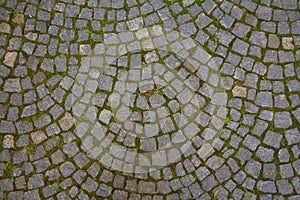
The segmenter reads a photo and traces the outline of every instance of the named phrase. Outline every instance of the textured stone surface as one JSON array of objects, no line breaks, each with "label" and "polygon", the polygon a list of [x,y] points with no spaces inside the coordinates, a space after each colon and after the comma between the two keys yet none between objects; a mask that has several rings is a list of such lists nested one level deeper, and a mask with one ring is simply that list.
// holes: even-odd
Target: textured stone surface
[{"label": "textured stone surface", "polygon": [[24,1],[2,0],[0,10],[0,113],[0,199],[212,199],[299,199],[300,189],[300,146],[300,108],[299,27],[300,5],[298,0],[283,1],[275,0],[250,1],[244,0],[227,1],[207,0],[162,1],[158,0],[90,0],[58,0]]}]

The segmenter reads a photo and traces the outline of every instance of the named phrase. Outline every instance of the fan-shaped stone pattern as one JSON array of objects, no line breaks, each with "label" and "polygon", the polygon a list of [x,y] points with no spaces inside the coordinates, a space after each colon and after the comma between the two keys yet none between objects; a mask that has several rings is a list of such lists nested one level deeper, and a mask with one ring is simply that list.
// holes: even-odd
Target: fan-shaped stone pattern
[{"label": "fan-shaped stone pattern", "polygon": [[[96,54],[97,47],[90,56],[83,58],[84,62],[79,71],[73,87],[74,95],[73,113],[78,122],[75,131],[83,141],[83,148],[91,158],[100,160],[102,164],[115,170],[139,173],[144,173],[179,161],[180,154],[187,154],[189,148],[194,148],[190,142],[201,131],[199,127],[206,128],[200,121],[194,122],[194,118],[202,116],[201,111],[211,106],[215,107],[215,113],[225,105],[214,102],[216,98],[213,93],[207,93],[208,88],[212,91],[219,89],[218,95],[226,96],[226,92],[220,93],[224,88],[217,82],[202,84],[213,75],[216,80],[221,78],[215,68],[215,61],[193,40],[177,32],[177,41],[167,43],[166,47],[159,47],[158,51],[163,50],[165,54],[159,55],[154,51],[146,52],[144,56],[135,53],[129,57],[135,61],[127,66],[121,61],[128,59],[121,47],[132,45],[124,42],[111,44],[110,37],[119,38],[123,42],[122,35],[129,35],[139,43],[136,37],[140,37],[141,31],[148,34],[152,34],[154,38],[148,37],[147,41],[153,42],[165,35],[159,25],[149,29],[144,28],[130,33],[126,32],[109,36],[104,41],[104,54]],[[164,51],[175,45],[181,45],[189,55],[186,59],[171,52]],[[220,124],[213,120],[209,127],[215,134],[208,137],[202,142],[211,142],[218,131]],[[207,69],[206,74],[195,76],[188,69],[200,71],[200,64]],[[118,51],[113,55],[119,55],[118,59],[107,58],[112,50]],[[226,114],[218,116],[213,116],[214,120],[223,121]],[[206,98],[214,97],[213,101],[206,102]],[[88,84],[93,83],[93,88],[87,88]],[[178,73],[185,70],[184,76]],[[107,96],[104,92],[110,92]],[[213,113],[206,113],[212,116]],[[101,104],[96,103],[101,100]],[[162,59],[161,63],[157,62]],[[200,93],[196,94],[199,89]],[[97,76],[93,76],[96,72]]]},{"label": "fan-shaped stone pattern", "polygon": [[[204,198],[236,199],[279,198],[299,199],[300,156],[299,143],[299,93],[300,87],[299,48],[299,1],[245,1],[185,0],[181,2],[169,1],[137,1],[133,0],[119,1],[60,1],[48,0],[23,2],[11,0],[3,0],[0,9],[0,56],[2,63],[0,67],[0,177],[1,199],[43,199],[47,198],[62,199],[86,199],[101,198],[124,199],[181,199]],[[164,61],[164,67],[177,78],[158,70],[159,77],[179,95],[175,95],[162,84],[125,85],[127,93],[137,95],[128,107],[133,125],[147,126],[146,137],[141,137],[120,119],[115,118],[114,111],[120,109],[118,97],[121,99],[122,83],[136,83],[140,80],[151,80],[150,72],[131,68],[131,66],[152,66],[148,69],[156,69],[152,63]],[[156,134],[155,123],[144,122],[144,112],[150,111],[155,106],[155,120],[167,119],[177,125],[175,114],[180,113],[193,121],[181,127],[175,127]],[[132,163],[139,152],[153,152],[153,157],[141,156],[138,161],[146,165],[153,162],[160,166],[159,170],[146,171],[139,167],[132,173],[123,173],[110,166],[121,166],[117,159]],[[111,164],[105,165],[90,155],[96,156],[106,149],[97,147],[108,145],[115,141],[107,150],[111,153]],[[186,60],[186,50],[194,48],[193,41],[201,44],[202,48],[192,60]],[[165,154],[170,144],[189,144]],[[92,51],[96,54],[107,52],[103,59],[88,59]],[[196,109],[195,102],[188,100],[189,95],[196,96],[200,111]],[[138,76],[133,72],[128,77],[123,74],[135,69],[145,76]],[[105,62],[110,63],[103,72],[90,66],[105,66]],[[178,42],[178,34],[192,39]],[[119,49],[114,48],[119,43],[127,44]],[[159,98],[166,101],[159,106]],[[222,86],[222,91],[211,91]],[[206,63],[197,67],[197,62]],[[162,49],[168,43],[170,48]]]}]

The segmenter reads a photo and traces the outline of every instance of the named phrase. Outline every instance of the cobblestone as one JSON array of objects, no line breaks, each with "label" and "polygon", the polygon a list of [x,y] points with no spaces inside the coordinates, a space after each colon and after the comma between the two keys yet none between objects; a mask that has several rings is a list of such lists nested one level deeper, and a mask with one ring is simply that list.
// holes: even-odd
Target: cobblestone
[{"label": "cobblestone", "polygon": [[298,94],[300,90],[299,46],[299,1],[246,1],[187,0],[181,1],[117,0],[86,1],[82,0],[46,1],[18,1],[2,0],[0,11],[0,56],[2,63],[0,67],[0,199],[170,199],[243,199],[299,199],[300,154],[299,145],[300,99]]}]

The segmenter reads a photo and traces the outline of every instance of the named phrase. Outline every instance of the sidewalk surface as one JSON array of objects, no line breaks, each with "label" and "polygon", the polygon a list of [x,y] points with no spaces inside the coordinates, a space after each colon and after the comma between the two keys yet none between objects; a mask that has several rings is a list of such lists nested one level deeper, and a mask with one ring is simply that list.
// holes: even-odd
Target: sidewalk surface
[{"label": "sidewalk surface", "polygon": [[300,1],[294,0],[60,0],[0,0],[0,199],[60,199],[115,199],[169,200],[184,199],[277,199],[300,200]]}]

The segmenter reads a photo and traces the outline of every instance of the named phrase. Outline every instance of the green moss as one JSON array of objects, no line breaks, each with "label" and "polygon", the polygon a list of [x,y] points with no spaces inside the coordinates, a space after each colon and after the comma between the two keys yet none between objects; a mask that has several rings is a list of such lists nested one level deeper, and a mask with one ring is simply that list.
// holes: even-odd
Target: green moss
[{"label": "green moss", "polygon": [[278,166],[276,170],[276,175],[277,179],[281,179],[280,168]]},{"label": "green moss", "polygon": [[246,114],[246,110],[245,105],[243,105],[240,111],[241,111],[241,114],[244,115]]},{"label": "green moss", "polygon": [[24,147],[26,154],[28,154],[30,157],[34,155],[35,151],[35,147],[33,145],[29,145]]},{"label": "green moss", "polygon": [[141,95],[139,96],[145,96],[148,101],[149,99],[152,95],[157,94],[163,95],[164,93],[163,94],[163,89],[161,88],[155,88],[151,90],[144,93],[139,93],[138,91],[137,96]]},{"label": "green moss", "polygon": [[79,118],[75,119],[75,125],[77,125],[81,123],[82,122],[89,122],[89,120],[86,115],[81,115]]},{"label": "green moss", "polygon": [[213,195],[213,199],[217,199],[217,197],[220,192],[221,191],[217,189],[217,190],[214,191]]},{"label": "green moss", "polygon": [[13,10],[13,16],[17,17],[18,16],[21,14],[16,10]]},{"label": "green moss", "polygon": [[61,140],[57,142],[57,147],[60,149],[62,149],[64,143],[62,139]]},{"label": "green moss", "polygon": [[12,177],[13,171],[13,166],[11,162],[7,162],[4,169],[3,170],[3,176],[5,179],[10,178]]},{"label": "green moss", "polygon": [[204,2],[204,0],[196,0],[195,2],[199,5],[202,5],[200,4]]},{"label": "green moss", "polygon": [[285,138],[283,138],[280,143],[281,147],[286,147],[287,146],[287,142]]},{"label": "green moss", "polygon": [[177,1],[175,0],[163,0],[163,1],[167,6],[168,7],[169,7]]},{"label": "green moss", "polygon": [[229,124],[232,120],[230,116],[229,116],[225,119],[224,124]]}]

